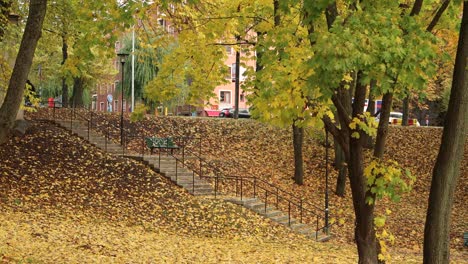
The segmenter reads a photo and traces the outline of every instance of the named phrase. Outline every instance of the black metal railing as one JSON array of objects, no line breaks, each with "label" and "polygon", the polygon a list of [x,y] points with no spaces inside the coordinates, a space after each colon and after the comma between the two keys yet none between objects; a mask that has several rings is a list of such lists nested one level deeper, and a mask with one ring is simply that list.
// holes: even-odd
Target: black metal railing
[{"label": "black metal railing", "polygon": [[[329,223],[328,217],[331,217],[328,211],[315,204],[305,201],[301,198],[263,179],[253,176],[240,176],[226,175],[219,168],[203,157],[203,148],[202,138],[198,137],[181,136],[172,138],[180,148],[175,152],[166,150],[166,155],[172,157],[175,161],[175,181],[178,181],[179,168],[188,168],[192,173],[192,192],[195,193],[195,189],[196,177],[207,180],[214,188],[214,195],[216,199],[220,194],[228,194],[232,193],[242,201],[247,197],[251,197],[259,199],[263,204],[264,211],[266,214],[270,206],[275,206],[278,210],[287,211],[288,221],[288,226],[292,225],[291,220],[294,218],[298,219],[299,223],[311,223],[315,222],[315,233],[317,239],[320,232],[329,234],[331,228],[336,223]],[[143,159],[146,153],[146,148],[145,138],[150,135],[138,134],[134,134],[129,130],[112,123],[109,117],[105,117],[106,114],[97,114],[88,109],[74,107],[66,109],[54,106],[52,116],[55,121],[59,113],[70,119],[70,130],[72,130],[74,122],[85,121],[88,131],[88,141],[90,137],[90,131],[95,131],[105,136],[105,149],[107,152],[107,142],[118,137],[122,130],[124,139],[121,145],[122,149],[122,155],[125,155],[129,142],[136,141],[139,148],[135,149]],[[161,167],[161,158],[162,150],[158,149],[158,163],[160,169]],[[195,157],[195,162],[187,163],[187,156],[190,156],[192,161]],[[222,188],[225,182],[226,187]]]}]

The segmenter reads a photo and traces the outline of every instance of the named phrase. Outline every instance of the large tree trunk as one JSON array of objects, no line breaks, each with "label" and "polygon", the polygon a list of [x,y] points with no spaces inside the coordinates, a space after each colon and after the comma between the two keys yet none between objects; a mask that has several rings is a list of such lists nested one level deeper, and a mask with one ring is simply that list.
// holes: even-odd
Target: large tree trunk
[{"label": "large tree trunk", "polygon": [[3,104],[0,109],[0,145],[6,141],[14,122],[22,101],[27,78],[31,67],[37,43],[41,35],[41,31],[46,11],[47,0],[31,0],[30,3],[29,13],[26,25],[18,53],[10,80],[6,96]]},{"label": "large tree trunk", "polygon": [[448,109],[444,125],[442,140],[433,173],[430,193],[429,197],[424,236],[424,263],[428,264],[437,263],[449,263],[449,233],[454,191],[459,178],[460,163],[463,155],[465,140],[468,127],[468,70],[467,66],[468,54],[468,1],[464,1],[463,15],[454,70],[452,86]]},{"label": "large tree trunk", "polygon": [[[363,174],[363,168],[364,158],[363,147],[364,143],[362,137],[357,138],[350,136],[354,132],[358,132],[361,134],[363,133],[357,130],[352,130],[349,135],[350,149],[348,166],[349,170],[350,185],[352,190],[353,202],[356,220],[355,233],[355,239],[358,247],[359,263],[378,263],[378,256],[379,250],[374,227],[374,209],[375,203],[371,204],[366,203],[366,196],[371,196],[371,194],[366,191],[367,187],[366,179]],[[362,114],[366,95],[366,87],[360,83],[361,73],[358,71],[356,83],[356,89],[354,99],[352,116],[357,117]]]},{"label": "large tree trunk", "polygon": [[[68,107],[69,100],[68,99],[68,86],[66,82],[66,78],[64,77],[62,77],[62,107]],[[62,34],[62,60],[61,65],[64,65],[68,57],[68,48],[67,37],[65,33],[63,36]]]},{"label": "large tree trunk", "polygon": [[79,108],[84,107],[83,97],[84,87],[84,79],[80,77],[75,77],[74,80],[73,92],[72,97],[72,106],[75,107]]},{"label": "large tree trunk", "polygon": [[304,130],[303,127],[299,127],[295,124],[292,125],[293,131],[293,136],[294,158],[294,166],[295,164],[294,179],[295,183],[299,185],[303,185],[304,172],[303,169],[303,157],[302,153],[303,139]]},{"label": "large tree trunk", "polygon": [[378,263],[378,250],[374,227],[374,204],[370,205],[366,203],[366,182],[363,173],[363,149],[359,139],[351,138],[350,147],[349,175],[356,221],[355,232],[355,238],[358,250],[359,259],[359,263]]},{"label": "large tree trunk", "polygon": [[334,145],[335,154],[335,158],[334,163],[335,163],[335,167],[338,171],[338,175],[336,184],[335,193],[337,196],[344,197],[345,195],[346,180],[347,174],[347,168],[346,163],[345,154],[338,142],[339,141],[335,140]]}]

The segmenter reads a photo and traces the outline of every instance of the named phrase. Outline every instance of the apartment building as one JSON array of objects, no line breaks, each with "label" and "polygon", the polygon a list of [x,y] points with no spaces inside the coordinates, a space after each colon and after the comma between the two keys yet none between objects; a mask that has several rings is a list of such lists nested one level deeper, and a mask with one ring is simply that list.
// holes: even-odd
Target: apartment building
[{"label": "apartment building", "polygon": [[[235,98],[236,60],[236,51],[231,47],[227,45],[225,49],[227,56],[225,63],[229,73],[226,77],[227,83],[218,86],[214,88],[214,92],[215,96],[208,101],[203,102],[204,107],[198,107],[186,105],[181,105],[172,109],[168,109],[167,113],[173,115],[191,115],[195,113],[199,116],[218,116],[221,109],[228,108],[234,108],[235,104]],[[120,72],[114,76],[114,82],[107,81],[97,84],[93,94],[92,109],[98,111],[117,112],[121,112],[121,103],[122,97],[120,92],[116,92],[116,88],[121,80],[121,66],[116,55],[116,57],[113,61],[115,69]],[[175,34],[173,26],[166,20],[159,18],[158,23],[164,30],[170,34]],[[239,95],[239,108],[248,108],[246,96],[248,94],[240,88]],[[127,99],[123,97],[124,103],[124,112],[130,111],[130,98],[127,106]],[[241,66],[239,79],[241,83],[245,80],[244,72],[245,68]],[[122,47],[120,42],[115,42],[115,52],[117,54]],[[245,63],[249,66],[255,66],[255,61],[252,60]],[[126,72],[124,78],[130,78],[131,74]],[[241,51],[241,57],[245,54]],[[167,112],[163,110],[163,115]]]}]

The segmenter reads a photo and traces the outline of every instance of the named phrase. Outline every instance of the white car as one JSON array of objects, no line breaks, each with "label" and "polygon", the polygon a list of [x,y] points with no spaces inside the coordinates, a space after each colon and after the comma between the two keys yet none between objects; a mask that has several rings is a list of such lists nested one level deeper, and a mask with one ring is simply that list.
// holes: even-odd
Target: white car
[{"label": "white car", "polygon": [[[399,112],[390,112],[389,123],[389,124],[402,125],[403,113]],[[420,124],[417,119],[408,119],[408,125],[411,126],[420,126]],[[378,122],[380,117],[380,113],[376,118],[377,123]]]},{"label": "white car", "polygon": [[398,121],[394,121],[395,120],[400,120],[399,123],[400,125],[401,123],[402,118],[403,120],[403,113],[399,112],[390,112],[389,123],[390,124],[394,124],[394,122],[396,122],[398,125]]}]

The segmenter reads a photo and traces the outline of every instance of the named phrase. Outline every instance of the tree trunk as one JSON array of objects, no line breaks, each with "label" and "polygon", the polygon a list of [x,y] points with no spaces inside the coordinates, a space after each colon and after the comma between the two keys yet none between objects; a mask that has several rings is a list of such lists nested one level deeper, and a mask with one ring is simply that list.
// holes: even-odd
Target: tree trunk
[{"label": "tree trunk", "polygon": [[[364,160],[363,145],[363,137],[357,138],[350,136],[354,132],[365,133],[358,130],[351,130],[349,136],[350,152],[348,165],[351,190],[352,190],[353,202],[356,220],[355,233],[355,239],[358,247],[359,263],[378,263],[378,256],[379,250],[374,228],[374,209],[375,203],[371,204],[366,203],[366,196],[372,195],[366,191],[367,187],[366,179],[363,174],[363,166]],[[352,116],[357,117],[362,114],[366,95],[366,87],[360,81],[361,73],[357,72],[356,89],[354,99]]]},{"label": "tree trunk", "polygon": [[299,185],[303,185],[303,178],[304,174],[303,167],[303,157],[302,153],[303,137],[304,131],[303,127],[299,127],[295,124],[294,123],[292,127],[293,129],[293,136],[294,158],[294,166],[295,164],[294,179],[295,183]]},{"label": "tree trunk", "polygon": [[402,126],[408,126],[409,112],[409,96],[406,96],[403,100],[403,113],[402,122]]},{"label": "tree trunk", "polygon": [[374,205],[370,205],[366,203],[366,182],[363,173],[363,149],[359,139],[351,138],[350,147],[349,178],[352,192],[356,223],[355,230],[355,238],[358,250],[359,259],[359,263],[378,263],[378,250],[374,227]]},{"label": "tree trunk", "polygon": [[335,193],[337,196],[344,197],[345,195],[345,191],[347,172],[347,168],[346,163],[345,154],[338,142],[335,140],[334,144],[335,156],[335,167],[338,171],[338,175],[336,184]]},{"label": "tree trunk", "polygon": [[450,99],[439,152],[433,172],[431,187],[429,198],[424,235],[424,263],[428,264],[437,263],[449,263],[449,234],[454,191],[459,179],[460,163],[463,156],[465,142],[468,125],[468,82],[467,78],[468,74],[467,64],[468,56],[468,1],[464,1],[463,14],[453,77]]},{"label": "tree trunk", "polygon": [[[66,78],[64,77],[62,77],[62,107],[68,107],[68,101],[69,103],[68,96],[68,86],[66,82]],[[68,57],[68,47],[66,34],[62,35],[62,60],[61,65],[64,65]]]},{"label": "tree trunk", "polygon": [[381,158],[383,157],[385,148],[385,144],[388,132],[388,122],[390,115],[391,106],[392,106],[393,93],[386,93],[383,97],[379,123],[378,127],[377,134],[376,142],[374,148],[374,157]]},{"label": "tree trunk", "polygon": [[[375,102],[373,94],[373,90],[376,85],[376,81],[375,80],[371,80],[370,84],[370,88],[368,98],[368,106],[366,112],[369,112],[371,116],[373,116],[375,112]],[[373,149],[374,147],[374,140],[370,135],[366,134],[364,136],[363,134],[364,140],[364,145],[366,149]]]},{"label": "tree trunk", "polygon": [[75,107],[79,108],[84,107],[83,97],[84,87],[84,79],[80,77],[75,77],[74,80],[73,92],[72,97],[72,103],[73,107]]},{"label": "tree trunk", "polygon": [[41,31],[46,11],[47,0],[31,0],[30,3],[29,13],[26,25],[18,53],[13,70],[4,102],[0,109],[0,144],[4,143],[7,139],[14,122],[22,100],[27,78],[31,67],[37,43],[41,35]]}]

